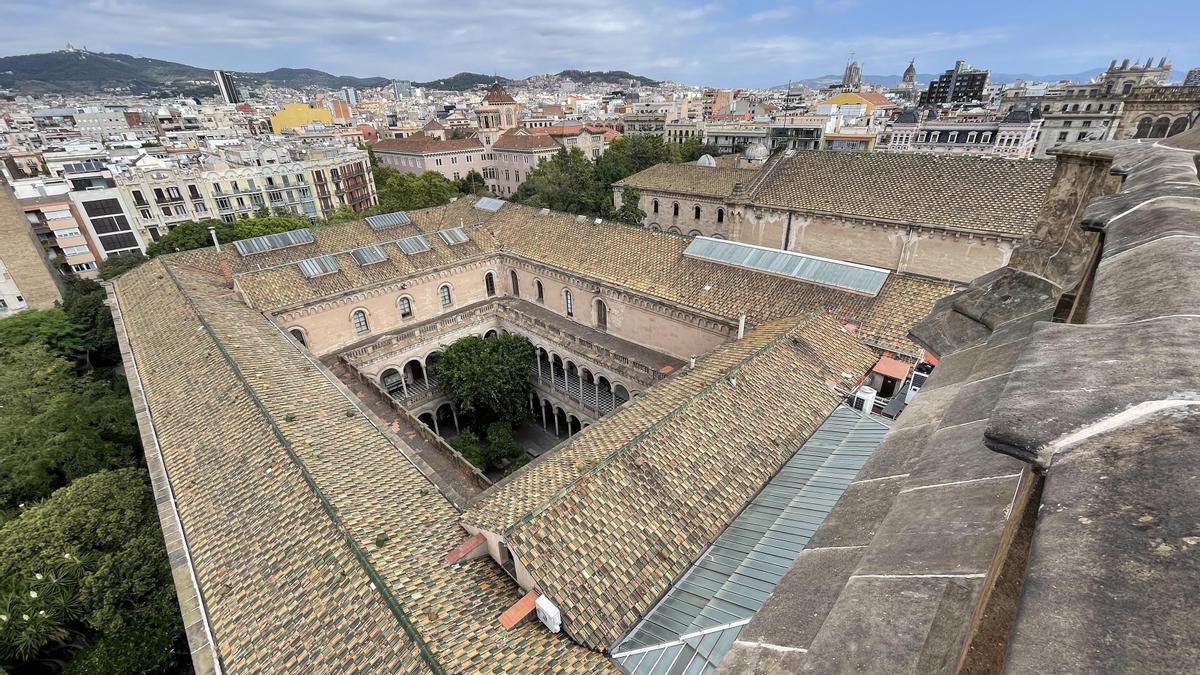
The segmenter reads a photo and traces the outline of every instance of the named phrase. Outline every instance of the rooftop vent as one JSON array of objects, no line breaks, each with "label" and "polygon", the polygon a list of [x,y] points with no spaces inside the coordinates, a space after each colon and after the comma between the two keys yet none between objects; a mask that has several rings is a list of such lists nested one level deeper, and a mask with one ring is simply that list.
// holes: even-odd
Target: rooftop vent
[{"label": "rooftop vent", "polygon": [[411,255],[432,249],[424,234],[404,238],[396,241],[396,243],[406,255]]},{"label": "rooftop vent", "polygon": [[324,255],[299,261],[297,265],[306,278],[313,278],[339,272],[339,267],[337,261],[332,255]]},{"label": "rooftop vent", "polygon": [[540,209],[539,214],[543,216],[549,215],[551,209],[547,208],[544,208]]},{"label": "rooftop vent", "polygon": [[587,222],[587,217],[584,215],[577,215],[575,219],[576,224],[583,224]]},{"label": "rooftop vent", "polygon": [[360,266],[365,266],[381,262],[388,260],[388,256],[384,249],[378,245],[369,245],[351,251],[351,255]]},{"label": "rooftop vent", "polygon": [[255,237],[234,242],[235,248],[242,257],[315,242],[311,231],[307,228]]},{"label": "rooftop vent", "polygon": [[411,224],[411,219],[405,211],[398,211],[390,213],[367,217],[365,220],[370,227],[375,231],[392,228],[399,226]]},{"label": "rooftop vent", "polygon": [[496,198],[488,197],[481,198],[474,204],[475,208],[491,212],[496,212],[503,206],[504,201]]},{"label": "rooftop vent", "polygon": [[462,226],[440,230],[438,233],[441,239],[448,245],[452,246],[458,244],[464,243],[471,240]]},{"label": "rooftop vent", "polygon": [[596,218],[594,221],[595,226],[596,225],[598,225],[602,224],[603,220],[601,218]]}]

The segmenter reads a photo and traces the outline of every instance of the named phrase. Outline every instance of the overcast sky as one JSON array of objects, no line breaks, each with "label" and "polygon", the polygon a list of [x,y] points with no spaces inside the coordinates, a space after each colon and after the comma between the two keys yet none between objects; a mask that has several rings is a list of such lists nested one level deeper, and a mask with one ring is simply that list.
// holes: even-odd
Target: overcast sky
[{"label": "overcast sky", "polygon": [[203,67],[255,71],[284,67],[312,67],[340,74],[428,80],[468,71],[519,77],[565,69],[621,69],[655,78],[721,86],[767,86],[841,71],[851,51],[863,62],[866,75],[899,74],[912,58],[922,74],[947,69],[957,57],[1002,73],[1067,74],[1107,65],[1111,58],[1157,58],[1168,52],[1179,79],[1187,68],[1200,65],[1200,1],[1168,0],[1145,4],[1099,0],[979,1],[761,0],[716,3],[632,0],[459,0],[455,2],[384,0],[0,0],[1,55],[51,51],[70,43],[87,48],[177,61]]}]

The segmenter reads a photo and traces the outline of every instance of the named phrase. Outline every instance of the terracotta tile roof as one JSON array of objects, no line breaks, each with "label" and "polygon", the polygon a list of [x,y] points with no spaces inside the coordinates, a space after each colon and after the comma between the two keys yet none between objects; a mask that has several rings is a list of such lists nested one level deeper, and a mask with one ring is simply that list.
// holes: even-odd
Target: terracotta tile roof
[{"label": "terracotta tile roof", "polygon": [[509,130],[499,136],[492,146],[492,150],[515,151],[557,150],[561,147],[557,141],[547,135],[529,133],[525,130]]},{"label": "terracotta tile roof", "polygon": [[821,312],[770,322],[700,360],[695,369],[674,374],[569,442],[488,491],[463,516],[464,524],[504,533],[508,545],[544,594],[563,611],[565,631],[592,649],[606,649],[632,626],[816,428],[840,400],[826,382],[841,381],[843,372],[858,378],[875,362],[875,353]]},{"label": "terracotta tile roof", "polygon": [[707,167],[689,163],[690,164],[659,164],[632,175],[617,183],[645,190],[671,192],[728,198],[732,192],[734,185],[739,182],[748,183],[756,174],[757,170],[727,167]]},{"label": "terracotta tile roof", "polygon": [[499,83],[494,83],[489,89],[483,99],[483,103],[496,104],[517,103]]},{"label": "terracotta tile roof", "polygon": [[[860,333],[878,346],[910,353],[917,350],[907,339],[908,328],[927,314],[939,298],[951,292],[952,284],[892,273],[875,298],[779,276],[765,274],[682,255],[690,239],[668,233],[610,223],[579,225],[573,215],[554,212],[543,215],[536,209],[508,202],[495,214],[473,208],[473,198],[462,198],[450,205],[409,212],[414,224],[377,232],[360,222],[313,228],[315,243],[242,258],[232,255],[238,286],[252,306],[268,312],[312,302],[374,285],[392,283],[408,275],[470,259],[499,254],[515,256],[561,268],[733,322],[745,311],[751,324],[825,308],[836,316],[862,323]],[[387,242],[421,232],[430,233],[465,222],[471,242],[447,248],[435,234],[427,235],[432,251],[409,256]],[[306,280],[293,262],[325,254],[336,254],[340,271]],[[357,247],[382,242],[389,261],[360,267],[345,252]],[[176,255],[192,264],[213,267],[210,248]]]},{"label": "terracotta tile roof", "polygon": [[423,134],[415,134],[399,139],[385,139],[377,142],[371,146],[377,152],[391,152],[405,154],[433,154],[447,152],[463,152],[476,150],[481,151],[485,148],[482,143],[476,138],[440,140],[434,137]]},{"label": "terracotta tile roof", "polygon": [[430,670],[433,663],[446,672],[602,672],[612,668],[602,657],[532,622],[501,630],[496,618],[523,595],[494,562],[482,557],[451,567],[442,564],[443,556],[464,539],[455,510],[402,454],[411,450],[394,444],[293,344],[265,316],[235,300],[214,275],[194,268],[181,255],[151,261],[116,281],[116,292],[182,522],[221,660],[230,672],[320,671],[413,672]]},{"label": "terracotta tile roof", "polygon": [[869,91],[865,92],[859,92],[858,95],[872,105],[878,107],[896,107],[894,103],[887,98],[886,96],[878,92]]},{"label": "terracotta tile roof", "polygon": [[421,128],[424,130],[443,130],[444,128],[436,119],[432,119]]},{"label": "terracotta tile roof", "polygon": [[823,151],[802,151],[763,168],[749,198],[753,204],[806,211],[823,212],[979,231],[1021,237],[1032,232],[1054,171],[1053,161],[1017,161],[961,156]]}]

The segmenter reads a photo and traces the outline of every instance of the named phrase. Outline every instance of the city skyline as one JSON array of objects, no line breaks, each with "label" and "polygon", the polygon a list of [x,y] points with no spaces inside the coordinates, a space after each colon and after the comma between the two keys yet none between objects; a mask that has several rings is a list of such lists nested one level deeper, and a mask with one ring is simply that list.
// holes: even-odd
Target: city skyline
[{"label": "city skyline", "polygon": [[[731,6],[660,3],[644,6],[618,3],[599,8],[573,0],[556,5],[554,11],[520,1],[500,7],[475,2],[451,8],[418,6],[395,12],[373,2],[350,0],[332,8],[326,3],[263,0],[241,4],[220,0],[195,8],[169,6],[157,0],[88,3],[85,8],[59,0],[38,3],[22,0],[0,7],[0,21],[24,28],[4,45],[3,56],[59,50],[68,42],[92,51],[119,52],[206,67],[246,71],[265,71],[280,67],[315,68],[339,75],[376,76],[427,81],[466,71],[520,78],[567,69],[624,70],[656,79],[709,85],[763,87],[839,73],[852,52],[868,75],[898,75],[912,58],[920,73],[937,73],[961,59],[997,73],[1064,74],[1105,67],[1111,59],[1167,56],[1175,65],[1175,79],[1200,62],[1200,48],[1187,38],[1186,15],[1166,25],[1138,16],[1115,17],[1117,3],[1089,3],[1086,15],[1071,12],[1078,2],[1037,8],[1046,21],[1029,22],[1011,7],[964,6],[943,2],[925,3],[920,14],[890,15],[890,5],[862,0],[791,2],[758,1]],[[1200,9],[1180,7],[1180,12],[1200,19]],[[202,20],[217,13],[227,21]]]}]

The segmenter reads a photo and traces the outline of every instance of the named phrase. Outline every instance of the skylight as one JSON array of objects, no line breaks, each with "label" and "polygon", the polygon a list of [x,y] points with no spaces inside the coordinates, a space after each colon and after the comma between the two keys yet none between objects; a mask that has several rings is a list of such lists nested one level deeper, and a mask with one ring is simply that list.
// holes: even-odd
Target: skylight
[{"label": "skylight", "polygon": [[388,260],[388,256],[382,247],[375,245],[369,245],[351,251],[351,255],[360,266],[364,266],[381,262]]},{"label": "skylight", "polygon": [[427,239],[424,235],[415,235],[401,239],[396,242],[405,254],[410,255],[430,250],[431,247]]},{"label": "skylight", "polygon": [[235,248],[242,257],[314,242],[313,234],[307,227],[301,229],[255,237],[234,242]]},{"label": "skylight", "polygon": [[503,206],[504,201],[496,198],[488,197],[481,198],[474,204],[475,208],[491,212],[496,212]]},{"label": "skylight", "polygon": [[312,278],[334,273],[339,271],[339,266],[334,257],[330,255],[324,255],[299,261],[297,265],[306,278]]},{"label": "skylight", "polygon": [[411,224],[411,219],[405,211],[392,212],[392,213],[370,216],[365,219],[368,225],[374,230],[381,230]]},{"label": "skylight", "polygon": [[718,263],[799,279],[810,282],[874,296],[878,294],[889,274],[888,270],[858,264],[707,237],[695,237],[685,251],[685,255]]},{"label": "skylight", "polygon": [[455,227],[447,229],[440,230],[439,235],[444,242],[448,245],[454,245],[464,243],[470,240],[463,227]]}]

